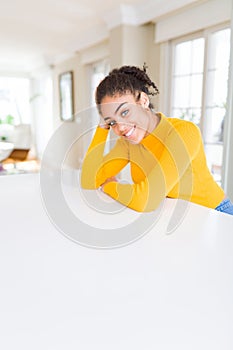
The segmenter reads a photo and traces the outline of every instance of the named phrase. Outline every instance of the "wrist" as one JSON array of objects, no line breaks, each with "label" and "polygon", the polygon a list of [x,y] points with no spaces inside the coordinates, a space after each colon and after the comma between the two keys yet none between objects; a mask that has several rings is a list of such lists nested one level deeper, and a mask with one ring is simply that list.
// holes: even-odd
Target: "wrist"
[{"label": "wrist", "polygon": [[98,126],[103,129],[107,130],[111,129],[109,128],[111,127],[106,124],[99,124]]}]

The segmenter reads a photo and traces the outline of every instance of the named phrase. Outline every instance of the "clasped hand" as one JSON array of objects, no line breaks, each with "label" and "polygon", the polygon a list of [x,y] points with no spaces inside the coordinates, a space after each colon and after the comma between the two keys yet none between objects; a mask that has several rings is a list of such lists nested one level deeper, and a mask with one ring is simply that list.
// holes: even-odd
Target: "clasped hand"
[{"label": "clasped hand", "polygon": [[100,186],[103,191],[104,186],[108,183],[111,182],[118,182],[118,179],[114,176],[107,178],[105,182]]}]

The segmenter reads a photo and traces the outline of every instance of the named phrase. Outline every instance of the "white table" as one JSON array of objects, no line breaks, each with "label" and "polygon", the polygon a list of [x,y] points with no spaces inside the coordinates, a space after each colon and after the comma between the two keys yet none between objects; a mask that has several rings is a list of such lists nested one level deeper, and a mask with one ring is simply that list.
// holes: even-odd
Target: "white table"
[{"label": "white table", "polygon": [[[154,228],[138,241],[118,249],[102,250],[86,248],[66,238],[52,225],[42,205],[38,174],[4,176],[0,178],[1,212],[0,270],[0,348],[6,350],[120,350],[155,350],[208,350],[233,350],[233,217],[192,204],[183,221],[172,234],[166,235],[166,225],[174,202],[167,200],[160,218]],[[126,208],[130,217],[132,211]]]}]

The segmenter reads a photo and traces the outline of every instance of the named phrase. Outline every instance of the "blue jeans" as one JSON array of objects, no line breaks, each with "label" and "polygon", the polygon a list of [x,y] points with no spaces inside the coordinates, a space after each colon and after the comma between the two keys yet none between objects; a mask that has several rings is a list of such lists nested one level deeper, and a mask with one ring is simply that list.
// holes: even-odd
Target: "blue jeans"
[{"label": "blue jeans", "polygon": [[232,215],[233,215],[233,205],[231,201],[229,201],[231,200],[227,198],[223,200],[215,209],[215,210],[226,213]]}]

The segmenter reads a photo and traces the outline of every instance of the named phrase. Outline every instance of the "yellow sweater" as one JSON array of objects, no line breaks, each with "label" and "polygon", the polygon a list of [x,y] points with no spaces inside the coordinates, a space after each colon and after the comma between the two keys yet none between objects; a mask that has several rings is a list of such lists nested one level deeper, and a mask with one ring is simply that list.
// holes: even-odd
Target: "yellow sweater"
[{"label": "yellow sweater", "polygon": [[157,208],[161,202],[166,197],[175,198],[179,198],[212,208],[214,208],[224,199],[224,191],[218,185],[213,178],[207,166],[201,134],[199,129],[194,123],[174,118],[167,118],[161,113],[157,113],[161,119],[159,123],[152,133],[145,137],[140,144],[133,144],[122,138],[118,138],[115,145],[107,155],[103,156],[106,141],[108,134],[108,130],[98,127],[97,128],[84,160],[82,168],[81,181],[81,186],[86,189],[95,189],[102,185],[108,178],[116,175],[130,162],[133,184],[128,184],[116,182],[109,182],[103,186],[103,191],[119,202],[137,211],[151,211]]}]

